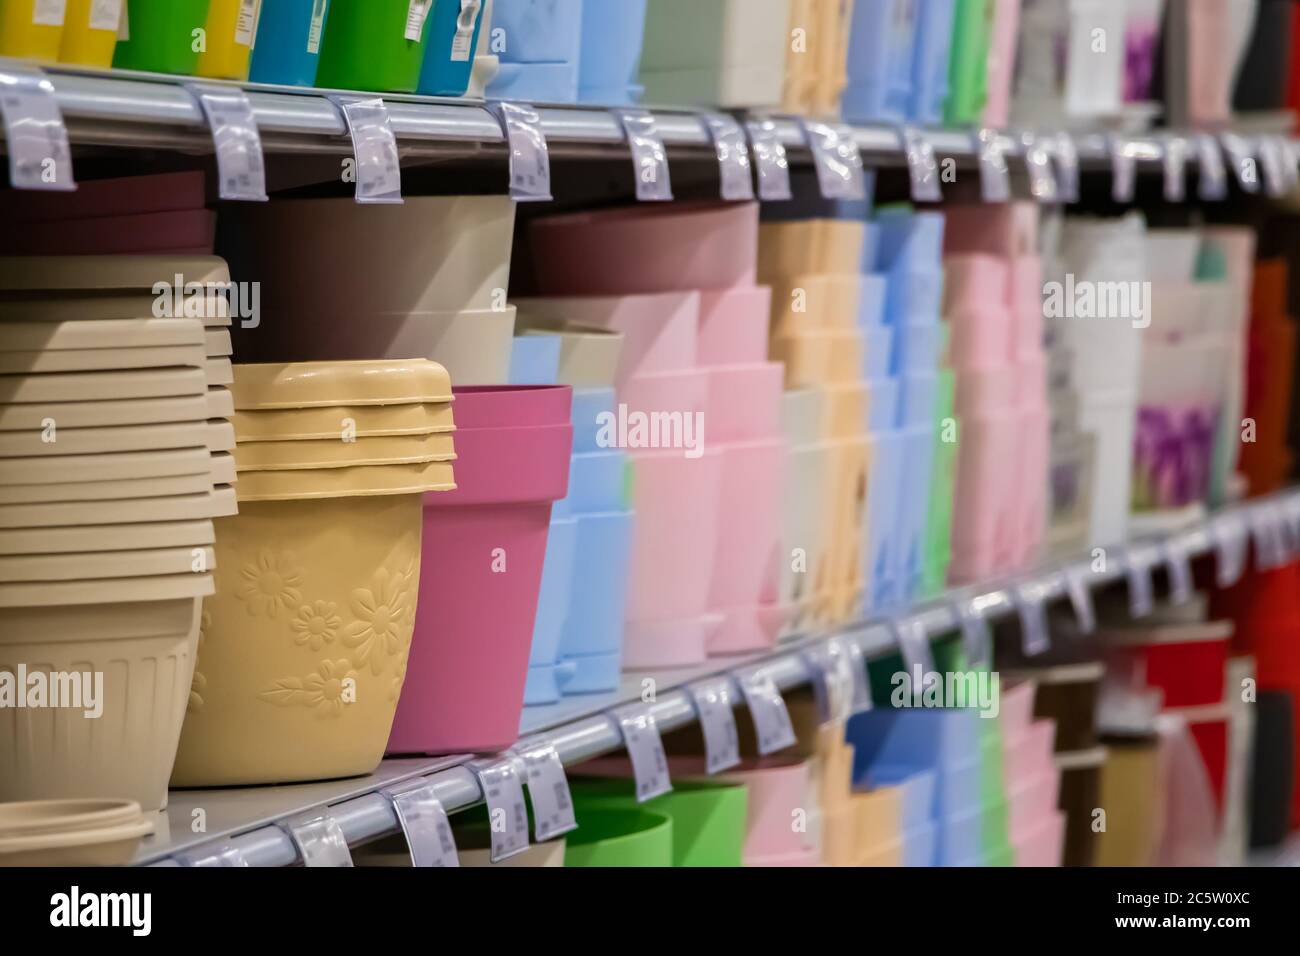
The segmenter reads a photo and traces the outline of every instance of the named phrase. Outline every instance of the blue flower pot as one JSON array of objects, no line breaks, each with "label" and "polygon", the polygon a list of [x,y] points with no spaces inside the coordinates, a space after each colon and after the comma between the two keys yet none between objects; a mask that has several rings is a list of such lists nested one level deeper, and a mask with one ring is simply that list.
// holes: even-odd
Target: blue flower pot
[{"label": "blue flower pot", "polygon": [[556,385],[560,360],[561,340],[558,336],[536,335],[514,336],[512,347],[509,374],[509,385]]},{"label": "blue flower pot", "polygon": [[560,645],[570,603],[577,534],[577,522],[575,518],[553,515],[549,528],[538,599],[524,698],[524,704],[530,706],[557,702],[561,696],[558,672],[560,664]]},{"label": "blue flower pot", "polygon": [[249,79],[256,83],[310,87],[315,84],[321,44],[328,15],[330,0],[269,0],[262,5],[255,44],[251,57]]},{"label": "blue flower pot", "polygon": [[618,689],[621,667],[625,609],[630,568],[632,534],[634,517],[632,512],[624,510],[576,515],[577,534],[573,568],[572,594],[561,640],[560,654],[566,669],[561,687],[565,694],[606,692]]},{"label": "blue flower pot", "polygon": [[[425,27],[429,36],[421,71],[417,91],[423,95],[460,96],[464,94],[468,86],[481,27],[486,0],[470,0],[469,4],[458,0],[436,0]],[[463,37],[457,44],[457,33]],[[467,43],[463,38],[468,33]]]},{"label": "blue flower pot", "polygon": [[614,2],[587,0],[582,7],[580,64],[579,69],[579,97],[582,102],[617,105],[632,102],[631,90],[636,83],[646,20],[646,0],[618,0]]}]

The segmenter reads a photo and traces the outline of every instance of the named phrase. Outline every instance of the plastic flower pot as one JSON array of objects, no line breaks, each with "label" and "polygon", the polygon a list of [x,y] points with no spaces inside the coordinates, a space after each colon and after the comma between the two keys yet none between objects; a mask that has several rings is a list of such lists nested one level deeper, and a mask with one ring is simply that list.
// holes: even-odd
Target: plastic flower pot
[{"label": "plastic flower pot", "polygon": [[206,47],[200,54],[195,72],[200,76],[234,80],[247,80],[249,75],[249,58],[257,35],[258,7],[255,0],[211,0],[206,26]]},{"label": "plastic flower pot", "polygon": [[222,408],[215,408],[207,396],[194,395],[174,397],[77,402],[79,401],[0,405],[0,432],[42,429],[46,419],[53,419],[59,427],[89,428],[145,425],[182,421],[197,422],[214,417],[221,417]]},{"label": "plastic flower pot", "polygon": [[646,204],[594,212],[574,213],[536,219],[529,226],[537,278],[547,295],[581,293],[601,295],[698,289],[721,289],[754,285],[758,238],[758,208],[756,203],[703,204],[678,203],[652,209]]},{"label": "plastic flower pot", "polygon": [[893,429],[888,431],[874,431],[869,437],[869,467],[867,487],[867,516],[863,526],[864,536],[863,562],[867,578],[867,597],[869,609],[881,609],[901,600],[900,583],[896,576],[901,561],[895,555],[902,545],[895,532],[896,524],[894,519],[901,507],[905,461],[906,444],[901,430]]},{"label": "plastic flower pot", "polygon": [[432,32],[427,18],[418,33],[411,39],[409,22],[411,0],[333,0],[325,26],[315,85],[321,88],[386,92],[414,93],[419,83],[421,68]]},{"label": "plastic flower pot", "polygon": [[[1013,843],[1019,838],[1028,835],[1056,816],[1061,776],[1053,770],[1017,784],[1013,789],[1008,789],[1008,816]],[[1104,806],[1113,806],[1108,803]]]},{"label": "plastic flower pot", "polygon": [[577,388],[609,387],[615,385],[624,338],[621,332],[595,327],[585,327],[526,315],[522,317],[520,333],[526,336],[550,336],[559,340],[559,354],[555,381],[559,384],[567,384]]},{"label": "plastic flower pot", "polygon": [[231,391],[237,408],[240,412],[326,409],[333,413],[351,406],[395,406],[451,402],[453,398],[446,369],[433,361],[409,358],[404,360],[238,364]]},{"label": "plastic flower pot", "polygon": [[128,348],[60,349],[0,352],[0,374],[13,375],[30,375],[63,372],[84,372],[181,367],[205,368],[206,356],[202,343],[192,345]]},{"label": "plastic flower pot", "polygon": [[71,525],[132,523],[210,518],[219,513],[221,505],[217,488],[203,493],[124,499],[107,508],[102,501],[70,501],[27,504],[0,504],[0,528],[33,528]]},{"label": "plastic flower pot", "polygon": [[976,754],[979,718],[976,711],[967,709],[878,709],[854,717],[849,723],[846,738],[855,748],[855,780],[861,779],[874,764],[895,765],[899,764],[938,768],[957,766]]},{"label": "plastic flower pot", "polygon": [[963,414],[959,447],[952,527],[953,572],[963,580],[984,578],[999,569],[999,557],[1013,551],[1016,538],[1020,531],[1016,502],[1008,490],[1015,488],[1016,457],[1019,446],[1019,417],[1014,415],[974,417]]},{"label": "plastic flower pot", "polygon": [[177,368],[173,369],[137,369],[110,371],[5,376],[0,382],[0,404],[33,404],[74,401],[81,402],[91,401],[204,395],[207,385],[205,374],[201,368]]},{"label": "plastic flower pot", "polygon": [[626,510],[575,514],[576,538],[569,607],[560,641],[561,670],[559,675],[564,694],[607,692],[618,688],[622,662],[624,620],[629,579],[634,513]]},{"label": "plastic flower pot", "polygon": [[575,454],[597,453],[605,450],[605,445],[612,436],[604,433],[608,424],[617,421],[617,397],[613,387],[594,387],[590,388],[575,388],[573,409],[574,441]]},{"label": "plastic flower pot", "polygon": [[812,388],[786,390],[782,396],[782,432],[792,447],[815,443],[821,439],[824,396],[820,389]]},{"label": "plastic flower pot", "polygon": [[938,775],[936,771],[915,765],[889,763],[873,763],[863,775],[855,779],[855,786],[872,788],[887,787],[899,792],[901,810],[898,824],[905,835],[923,830],[935,820]]},{"label": "plastic flower pot", "polygon": [[578,58],[583,13],[581,0],[495,0],[493,11],[493,27],[505,31],[506,49],[501,55],[502,63],[525,63],[576,62]]},{"label": "plastic flower pot", "polygon": [[70,0],[66,3],[64,26],[59,51],[58,62],[107,69],[112,65],[115,47],[118,39],[120,10],[128,4],[123,0],[120,5],[97,3],[92,0]]},{"label": "plastic flower pot", "polygon": [[701,293],[697,361],[706,366],[751,364],[765,362],[768,356],[768,319],[771,308],[772,291],[764,286],[749,288],[740,288]]},{"label": "plastic flower pot", "polygon": [[1026,730],[1014,735],[1008,735],[1004,742],[1003,760],[1006,785],[1009,791],[1021,785],[1027,780],[1039,778],[1056,772],[1052,761],[1056,732],[1055,720],[1039,719],[1033,721]]},{"label": "plastic flower pot", "polygon": [[560,342],[557,336],[528,336],[515,336],[512,345],[510,362],[509,385],[556,385],[560,353]]},{"label": "plastic flower pot", "polygon": [[621,333],[623,337],[614,383],[621,390],[628,381],[639,375],[681,370],[696,366],[700,303],[700,292],[669,292],[649,295],[552,297],[517,299],[521,325],[527,327],[540,317],[550,322],[571,322],[575,325],[602,328]]},{"label": "plastic flower pot", "polygon": [[[420,599],[409,665],[408,687],[399,704],[388,748],[393,753],[432,753],[500,750],[517,737],[553,501],[565,497],[572,441],[571,390],[566,386],[456,389],[457,438],[456,491],[426,498],[423,541],[429,572],[420,578]],[[479,640],[485,629],[495,637],[490,644]],[[445,554],[463,555],[465,560],[442,561]]]},{"label": "plastic flower pot", "polygon": [[1054,812],[1034,830],[1017,839],[1013,847],[1016,867],[1057,867],[1062,866],[1067,817],[1064,813]]},{"label": "plastic flower pot", "polygon": [[[810,623],[806,617],[824,555],[822,532],[825,525],[823,510],[826,490],[829,480],[830,457],[825,443],[790,446],[784,482],[786,492],[782,498],[781,544],[777,562],[778,573],[777,606],[789,609],[791,624],[796,630]],[[803,572],[795,571],[794,557],[796,549],[800,549],[806,562]]]},{"label": "plastic flower pot", "polygon": [[895,338],[895,330],[887,326],[867,326],[862,328],[864,344],[864,362],[862,368],[862,377],[868,380],[878,380],[889,376],[893,370],[893,353]]},{"label": "plastic flower pot", "polygon": [[466,4],[455,0],[435,0],[425,30],[429,34],[418,83],[418,92],[424,95],[449,96],[463,96],[469,84],[474,62],[473,52],[477,47],[487,5],[485,0],[470,0]]},{"label": "plastic flower pot", "polygon": [[256,83],[309,87],[315,84],[325,26],[329,12],[329,0],[281,0],[281,2],[262,3],[256,41],[250,62],[249,79]]},{"label": "plastic flower pot", "polygon": [[78,527],[15,529],[0,531],[0,555],[13,556],[74,553],[92,551],[123,551],[154,548],[199,547],[212,544],[214,539],[211,521],[204,519],[185,521]]},{"label": "plastic flower pot", "polygon": [[780,408],[784,370],[781,364],[772,362],[750,364],[708,367],[707,430],[709,442],[749,441],[769,438],[780,431]]},{"label": "plastic flower pot", "polygon": [[195,74],[199,58],[195,37],[206,26],[210,8],[210,0],[130,0],[123,13],[124,24],[113,55],[114,68],[176,74]]},{"label": "plastic flower pot", "polygon": [[316,441],[256,442],[238,447],[235,456],[237,470],[258,472],[410,464],[451,461],[456,458],[451,433],[410,436],[362,438],[346,441],[336,438]]},{"label": "plastic flower pot", "polygon": [[81,456],[91,454],[184,448],[205,445],[212,450],[228,450],[234,443],[232,426],[227,423],[173,422],[155,424],[98,428],[77,428],[57,429],[57,441],[43,441],[40,433],[16,432],[0,432],[0,458],[57,458],[65,456]]},{"label": "plastic flower pot", "polygon": [[144,816],[139,805],[132,800],[42,800],[7,804],[0,814],[0,867],[122,866],[131,863],[142,838],[154,831],[154,822]]},{"label": "plastic flower pot", "polygon": [[[747,792],[745,787],[732,783],[687,780],[675,782],[672,791],[641,805],[646,812],[662,815],[672,820],[673,850],[672,865],[676,867],[737,867],[741,865],[745,831]],[[572,783],[573,798],[580,822],[585,808],[633,810],[637,805],[634,782],[629,778],[586,778],[578,776]]]},{"label": "plastic flower pot", "polygon": [[574,454],[570,462],[569,492],[564,501],[565,510],[571,514],[581,514],[623,510],[627,505],[627,476],[629,465],[626,454],[619,449]]},{"label": "plastic flower pot", "polygon": [[576,518],[553,514],[548,532],[534,623],[527,679],[524,692],[524,706],[557,702],[561,697],[560,645],[573,594],[577,536]]},{"label": "plastic flower pot", "polygon": [[62,5],[39,4],[36,0],[6,0],[0,7],[0,56],[31,59],[53,63],[58,58],[62,36],[65,29],[65,11]]},{"label": "plastic flower pot", "polygon": [[[873,271],[876,250],[874,225],[852,218],[800,218],[793,221],[765,221],[760,225],[759,272],[762,281],[786,292],[778,299],[788,299],[794,280],[809,281],[809,286],[798,286],[808,292],[810,305],[817,302],[816,286],[829,282],[833,288],[852,279],[856,283],[862,282],[861,273]],[[834,315],[833,311],[821,315]]]},{"label": "plastic flower pot", "polygon": [[0,583],[22,583],[56,581],[97,580],[122,577],[143,577],[193,572],[197,566],[208,570],[214,566],[215,558],[210,548],[181,548],[162,550],[138,550],[127,553],[111,552],[0,557]]},{"label": "plastic flower pot", "polygon": [[78,501],[95,501],[104,502],[128,499],[205,493],[211,490],[215,482],[216,474],[211,469],[195,474],[143,480],[68,482],[0,485],[0,504],[10,505]]},{"label": "plastic flower pot", "polygon": [[944,817],[937,822],[938,842],[937,865],[946,867],[961,866],[977,866],[983,864],[982,838],[984,817],[984,809],[977,804]]},{"label": "plastic flower pot", "polygon": [[14,673],[21,664],[30,671],[103,673],[103,715],[94,718],[77,708],[25,708],[0,711],[0,727],[12,745],[1,751],[0,798],[5,801],[60,798],[127,798],[149,811],[166,805],[167,785],[189,692],[199,631],[200,598],[213,591],[212,576],[188,573],[170,576],[0,585],[0,619],[5,637],[0,640],[0,668]]},{"label": "plastic flower pot", "polygon": [[[516,204],[505,196],[452,196],[448,197],[407,197],[405,204],[360,206],[351,199],[278,200],[263,204],[245,204],[232,219],[231,229],[246,249],[248,273],[277,279],[263,284],[262,310],[280,317],[260,329],[298,330],[300,346],[335,324],[365,329],[383,319],[406,326],[416,313],[442,314],[503,308],[496,291],[507,288]],[[359,8],[356,0],[334,1],[330,25],[346,20],[340,13]],[[372,46],[364,52],[370,64],[386,62],[380,46]],[[330,237],[349,235],[349,243],[338,243]],[[369,20],[371,4],[361,3]],[[324,316],[336,317],[340,322],[326,323]]]},{"label": "plastic flower pot", "polygon": [[345,431],[360,438],[447,434],[454,430],[452,404],[448,401],[393,405],[349,406],[233,411],[230,417],[239,443],[339,440]]},{"label": "plastic flower pot", "polygon": [[452,490],[455,486],[451,462],[435,462],[273,471],[247,471],[239,474],[239,500],[264,502],[310,499],[365,497],[376,495],[418,494],[428,491]]},{"label": "plastic flower pot", "polygon": [[918,7],[891,0],[890,2],[855,5],[849,38],[848,85],[843,97],[844,117],[853,122],[889,121],[900,122],[909,118],[914,94],[913,54],[919,11]]},{"label": "plastic flower pot", "polygon": [[[632,93],[635,87],[645,27],[647,0],[631,0],[618,4],[583,3],[579,75],[579,100],[585,102],[608,105],[618,105],[633,100]],[[621,98],[608,98],[621,91]]]},{"label": "plastic flower pot", "polygon": [[670,867],[673,861],[673,821],[666,816],[640,811],[590,808],[579,819],[579,829],[566,836],[565,867]]}]

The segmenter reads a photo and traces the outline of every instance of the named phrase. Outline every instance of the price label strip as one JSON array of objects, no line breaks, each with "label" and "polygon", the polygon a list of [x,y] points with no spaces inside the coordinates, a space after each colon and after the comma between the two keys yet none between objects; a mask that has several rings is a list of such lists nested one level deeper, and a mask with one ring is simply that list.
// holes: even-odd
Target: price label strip
[{"label": "price label strip", "polygon": [[784,700],[770,673],[761,667],[738,673],[737,677],[754,723],[760,755],[768,755],[794,746],[797,742],[790,716]]},{"label": "price label strip", "polygon": [[1063,571],[1067,592],[1081,634],[1089,635],[1095,632],[1097,626],[1094,602],[1089,582],[1090,572],[1076,565],[1069,565]]},{"label": "price label strip", "polygon": [[649,705],[643,704],[632,704],[616,709],[613,713],[613,718],[621,733],[633,767],[638,802],[644,802],[671,791],[672,787],[665,751],[657,724]]},{"label": "price label strip", "polygon": [[1058,189],[1049,154],[1042,141],[1032,132],[1021,132],[1020,139],[1031,193],[1039,203],[1054,203],[1058,201]]},{"label": "price label strip", "polygon": [[983,128],[974,133],[974,144],[978,159],[982,200],[987,203],[1005,203],[1011,199],[1010,177],[1009,170],[999,131],[989,128]]},{"label": "price label strip", "polygon": [[288,833],[294,843],[305,866],[310,867],[352,867],[353,863],[345,836],[339,823],[327,812],[313,811],[280,823],[281,827]]},{"label": "price label strip", "polygon": [[562,761],[554,744],[543,744],[538,746],[519,749],[518,754],[523,763],[534,816],[534,833],[537,840],[542,843],[578,828],[570,790]]},{"label": "price label strip", "polygon": [[14,189],[53,191],[71,191],[76,189],[67,132],[52,82],[38,69],[0,59],[0,114],[3,120],[9,163],[10,183]]},{"label": "price label strip", "polygon": [[631,152],[636,182],[636,197],[642,202],[669,201],[673,198],[667,152],[656,126],[653,114],[644,110],[619,110],[614,113],[620,123]]},{"label": "price label strip", "polygon": [[1164,138],[1162,145],[1162,162],[1164,182],[1164,197],[1167,202],[1182,203],[1186,196],[1186,163],[1188,151],[1188,142],[1183,136],[1169,135]]},{"label": "price label strip", "polygon": [[1228,185],[1223,153],[1218,141],[1212,133],[1200,133],[1195,136],[1199,171],[1198,197],[1206,201],[1222,201],[1228,197]]},{"label": "price label strip", "polygon": [[1154,595],[1152,577],[1152,571],[1156,561],[1155,549],[1148,545],[1135,545],[1128,550],[1126,560],[1130,610],[1131,616],[1136,619],[1145,618],[1154,612]]},{"label": "price label strip", "polygon": [[1260,187],[1258,166],[1250,140],[1234,133],[1221,133],[1220,142],[1242,190],[1249,194],[1257,193]]},{"label": "price label strip", "polygon": [[861,154],[851,128],[806,120],[802,122],[807,143],[812,153],[821,195],[825,200],[858,201],[866,198],[865,176]]},{"label": "price label strip", "polygon": [[992,637],[989,624],[983,613],[983,605],[977,599],[957,598],[952,603],[953,613],[961,631],[964,654],[968,666],[975,668],[990,666],[992,662]]},{"label": "price label strip", "polygon": [[1257,505],[1250,512],[1250,521],[1251,535],[1254,545],[1255,561],[1260,570],[1268,571],[1277,569],[1288,564],[1287,543],[1284,534],[1284,517],[1280,510],[1264,505]]},{"label": "price label strip", "polygon": [[1183,605],[1191,601],[1194,595],[1194,586],[1190,555],[1186,541],[1176,535],[1165,542],[1163,550],[1170,591],[1170,602],[1175,605]]},{"label": "price label strip", "polygon": [[1124,136],[1112,135],[1109,139],[1109,149],[1111,160],[1113,177],[1112,182],[1112,197],[1116,203],[1131,204],[1135,198],[1136,180],[1136,158],[1132,142]]},{"label": "price label strip", "polygon": [[1248,544],[1246,527],[1239,512],[1229,512],[1215,517],[1211,523],[1210,530],[1216,553],[1216,583],[1221,588],[1226,588],[1238,583],[1246,569]]},{"label": "price label strip", "polygon": [[398,204],[403,203],[400,162],[396,138],[392,130],[389,114],[383,100],[377,97],[367,98],[334,95],[329,98],[343,115],[353,144],[356,186],[355,199],[360,204]]},{"label": "price label strip", "polygon": [[520,772],[513,758],[494,761],[475,761],[468,765],[478,780],[488,809],[490,838],[490,859],[493,864],[525,852],[529,846],[527,809]]},{"label": "price label strip", "polygon": [[842,723],[851,716],[853,703],[852,676],[849,670],[850,664],[842,647],[833,639],[818,647],[810,648],[801,655],[812,676],[812,681],[822,723]]},{"label": "price label strip", "polygon": [[889,625],[893,638],[899,647],[909,678],[913,678],[919,669],[922,681],[936,669],[928,634],[922,618],[914,616],[889,620]]},{"label": "price label strip", "polygon": [[1300,546],[1300,495],[1293,495],[1288,497],[1282,506],[1289,531],[1289,535],[1293,546]]},{"label": "price label strip", "polygon": [[237,201],[267,201],[264,158],[260,135],[251,105],[244,91],[239,88],[192,83],[185,86],[199,103],[210,129],[214,145],[219,181],[218,191],[221,199]]},{"label": "price label strip", "polygon": [[719,170],[721,198],[726,201],[752,201],[754,197],[754,185],[751,161],[745,134],[738,121],[728,114],[711,112],[702,115],[702,121],[714,144]]},{"label": "price label strip", "polygon": [[183,852],[172,857],[182,866],[191,867],[224,868],[250,866],[241,851],[230,843],[222,841],[215,841]]},{"label": "price label strip", "polygon": [[745,123],[749,137],[751,157],[757,173],[759,199],[763,201],[787,201],[792,199],[788,157],[775,123],[769,119],[761,118]]},{"label": "price label strip", "polygon": [[734,681],[728,676],[720,676],[689,685],[687,689],[696,709],[705,743],[706,772],[711,775],[738,765],[741,761],[737,727],[733,710],[734,692]]},{"label": "price label strip", "polygon": [[431,783],[424,779],[409,785],[380,791],[392,804],[408,846],[413,866],[417,868],[436,868],[459,867],[457,849],[448,816]]},{"label": "price label strip", "polygon": [[1062,131],[1057,133],[1052,142],[1056,162],[1059,200],[1064,203],[1076,203],[1080,201],[1080,182],[1079,159],[1076,145],[1072,136],[1069,132]]},{"label": "price label strip", "polygon": [[1012,589],[1020,623],[1022,651],[1027,656],[1037,656],[1047,651],[1051,645],[1046,610],[1047,595],[1045,584],[1036,581],[1018,584]]},{"label": "price label strip", "polygon": [[510,197],[518,202],[550,201],[552,197],[549,147],[541,125],[540,115],[532,106],[520,103],[497,102],[488,104],[489,110],[496,116],[507,140],[509,160]]},{"label": "price label strip", "polygon": [[940,182],[940,173],[933,145],[921,131],[910,125],[903,125],[898,132],[899,143],[905,157],[909,173],[911,197],[914,202],[942,202],[942,197]]}]

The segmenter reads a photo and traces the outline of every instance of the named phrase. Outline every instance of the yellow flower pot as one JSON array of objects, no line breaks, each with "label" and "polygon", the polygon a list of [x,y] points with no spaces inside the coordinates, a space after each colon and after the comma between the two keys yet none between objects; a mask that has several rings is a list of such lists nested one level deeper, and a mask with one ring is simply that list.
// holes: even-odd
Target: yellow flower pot
[{"label": "yellow flower pot", "polygon": [[39,0],[0,0],[0,56],[33,59],[52,63],[57,60],[64,27],[64,18],[57,4],[44,3]]},{"label": "yellow flower pot", "polygon": [[250,55],[255,35],[261,0],[211,0],[205,31],[206,48],[199,56],[196,71],[198,76],[244,81],[248,80]]},{"label": "yellow flower pot", "polygon": [[118,36],[121,13],[128,0],[67,0],[65,22],[59,53],[59,62],[107,69],[111,67]]}]

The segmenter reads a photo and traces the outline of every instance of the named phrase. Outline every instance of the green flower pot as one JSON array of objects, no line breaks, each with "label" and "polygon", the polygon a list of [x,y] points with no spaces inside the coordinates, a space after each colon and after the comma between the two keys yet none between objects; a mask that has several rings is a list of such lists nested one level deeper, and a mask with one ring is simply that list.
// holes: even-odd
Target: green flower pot
[{"label": "green flower pot", "polygon": [[431,29],[427,21],[418,41],[405,38],[409,0],[332,0],[321,48],[315,86],[322,88],[412,93],[417,89],[424,55]]},{"label": "green flower pot", "polygon": [[568,834],[565,861],[566,867],[671,867],[673,860],[673,821],[664,815],[637,810],[606,808],[589,805],[578,812],[579,828]]},{"label": "green flower pot", "polygon": [[113,68],[174,74],[191,75],[195,73],[200,53],[196,48],[195,30],[205,29],[211,0],[129,0],[123,12],[128,38],[117,41],[113,58]]}]

